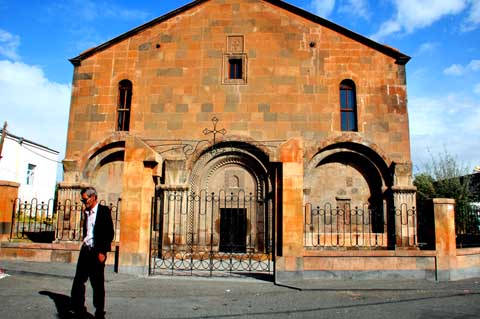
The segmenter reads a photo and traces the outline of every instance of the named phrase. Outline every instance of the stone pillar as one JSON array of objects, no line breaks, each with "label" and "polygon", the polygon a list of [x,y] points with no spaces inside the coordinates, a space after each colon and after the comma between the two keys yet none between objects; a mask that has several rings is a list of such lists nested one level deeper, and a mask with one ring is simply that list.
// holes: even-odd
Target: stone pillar
[{"label": "stone pillar", "polygon": [[84,187],[93,186],[87,183],[80,183],[60,182],[59,184],[58,182],[57,198],[58,202],[63,203],[67,202],[65,201],[69,201],[73,204],[76,203],[80,203],[81,198],[80,193],[81,191]]},{"label": "stone pillar", "polygon": [[282,255],[276,257],[276,270],[277,280],[288,279],[294,277],[301,277],[303,273],[303,238],[304,231],[303,208],[303,180],[304,176],[303,153],[303,142],[300,138],[295,138],[280,146],[280,160],[283,164],[283,190],[282,215],[280,221],[283,235],[282,242]]},{"label": "stone pillar", "polygon": [[141,141],[133,137],[129,137],[126,141],[123,181],[122,204],[120,223],[119,272],[147,275],[148,273],[150,246],[151,208],[152,198],[155,193],[155,183],[156,177],[159,173],[161,164],[161,160],[157,154]]},{"label": "stone pillar", "polygon": [[395,230],[395,248],[417,248],[417,221],[416,198],[416,188],[405,186],[403,187],[396,186],[392,187],[394,203],[394,213],[391,214],[391,218],[394,218]]},{"label": "stone pillar", "polygon": [[436,276],[438,281],[449,281],[451,278],[451,271],[456,268],[456,244],[455,221],[455,200],[449,199],[438,198],[433,200],[435,227],[436,261]]},{"label": "stone pillar", "polygon": [[20,184],[15,182],[5,181],[0,181],[0,241],[6,241],[10,239],[11,228],[13,223],[12,218],[13,209],[15,201],[18,196],[18,191]]},{"label": "stone pillar", "polygon": [[417,222],[416,199],[416,188],[413,184],[412,177],[412,165],[409,163],[394,163],[394,185],[392,186],[393,198],[393,211],[389,216],[390,218],[394,218],[395,232],[395,248],[417,248]]},{"label": "stone pillar", "polygon": [[57,240],[81,240],[81,233],[79,233],[81,225],[82,211],[83,204],[81,202],[81,197],[80,193],[82,189],[91,185],[86,183],[68,182],[59,182],[57,190],[57,207],[55,208],[57,216],[56,231]]}]

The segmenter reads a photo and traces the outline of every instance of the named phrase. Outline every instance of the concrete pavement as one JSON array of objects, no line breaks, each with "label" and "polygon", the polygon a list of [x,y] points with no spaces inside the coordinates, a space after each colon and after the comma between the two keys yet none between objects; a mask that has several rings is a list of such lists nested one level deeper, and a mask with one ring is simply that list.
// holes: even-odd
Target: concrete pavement
[{"label": "concrete pavement", "polygon": [[[148,277],[143,277],[114,273],[110,267],[106,272],[107,306],[107,318],[322,318],[480,318],[480,279],[454,282],[402,281],[350,280],[345,281],[333,280],[308,280],[285,282],[277,285],[267,281],[249,278]],[[68,318],[64,315],[68,309],[70,287],[75,269],[74,264],[48,263],[40,263],[0,260],[0,278],[1,318]],[[88,287],[87,292],[87,308],[93,314],[91,291]]]}]

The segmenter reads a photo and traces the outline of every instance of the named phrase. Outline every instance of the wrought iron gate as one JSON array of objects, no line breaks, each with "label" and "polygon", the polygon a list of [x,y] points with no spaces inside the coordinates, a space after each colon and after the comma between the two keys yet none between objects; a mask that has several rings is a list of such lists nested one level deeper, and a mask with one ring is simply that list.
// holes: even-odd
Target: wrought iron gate
[{"label": "wrought iron gate", "polygon": [[273,218],[271,201],[254,194],[242,191],[228,192],[222,191],[213,193],[203,190],[198,193],[190,192],[186,190],[161,190],[152,201],[152,216],[150,274],[198,275],[202,276],[269,275],[273,274],[272,250],[273,244],[272,228]]}]

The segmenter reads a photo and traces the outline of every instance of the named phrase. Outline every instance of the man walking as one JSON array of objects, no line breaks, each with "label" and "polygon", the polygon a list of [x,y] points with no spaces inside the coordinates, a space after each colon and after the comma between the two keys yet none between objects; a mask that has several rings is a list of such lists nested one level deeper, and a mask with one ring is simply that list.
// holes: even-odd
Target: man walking
[{"label": "man walking", "polygon": [[86,315],[85,298],[86,282],[89,278],[93,291],[93,304],[95,308],[95,318],[105,318],[105,302],[104,269],[107,256],[107,252],[111,250],[111,242],[114,236],[113,224],[109,208],[103,205],[99,205],[96,189],[92,187],[88,187],[81,190],[81,200],[85,205],[85,215],[83,219],[83,242],[77,264],[76,272],[71,291],[71,296],[74,313],[81,318]]}]

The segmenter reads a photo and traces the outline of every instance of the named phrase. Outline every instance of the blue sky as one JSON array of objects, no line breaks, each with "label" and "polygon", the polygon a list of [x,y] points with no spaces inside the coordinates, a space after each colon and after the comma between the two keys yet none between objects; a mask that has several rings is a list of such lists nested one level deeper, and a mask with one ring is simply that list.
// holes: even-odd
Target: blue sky
[{"label": "blue sky", "polygon": [[[446,151],[456,157],[461,164],[472,168],[480,163],[480,0],[289,0],[288,2],[377,41],[392,46],[413,58],[407,65],[408,104],[410,121],[412,160],[416,170],[422,169],[431,157]],[[0,122],[7,121],[10,132],[60,151],[62,160],[65,147],[73,68],[68,59],[142,24],[190,2],[186,0],[139,0],[133,1],[115,0],[0,0]]]}]

